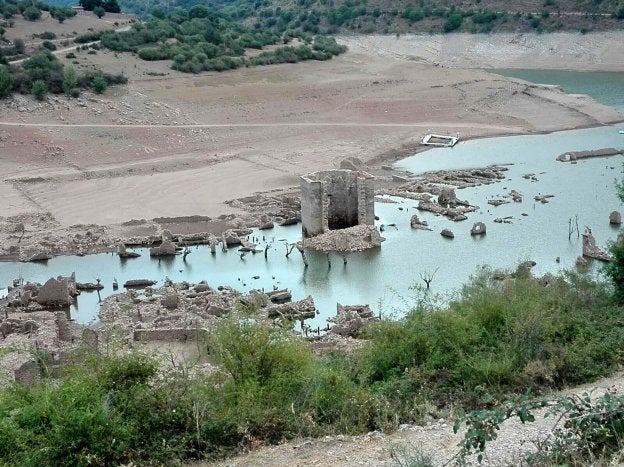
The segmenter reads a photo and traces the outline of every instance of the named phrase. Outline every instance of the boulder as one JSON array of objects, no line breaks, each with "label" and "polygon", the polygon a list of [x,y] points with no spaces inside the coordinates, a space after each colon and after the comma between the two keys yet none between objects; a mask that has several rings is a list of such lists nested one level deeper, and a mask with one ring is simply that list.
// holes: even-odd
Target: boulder
[{"label": "boulder", "polygon": [[336,316],[328,319],[328,322],[334,323],[329,332],[345,337],[358,337],[364,325],[369,322],[378,320],[368,305],[345,305],[337,304],[337,312]]},{"label": "boulder", "polygon": [[140,254],[135,252],[130,252],[126,250],[126,246],[123,244],[119,244],[117,250],[118,256],[121,258],[135,258],[140,256]]},{"label": "boulder", "polygon": [[176,294],[169,294],[165,296],[160,301],[162,306],[168,309],[176,309],[179,305],[179,296]]},{"label": "boulder", "polygon": [[442,188],[440,193],[438,197],[438,204],[444,207],[449,207],[458,204],[458,200],[455,193],[454,189],[450,188]]},{"label": "boulder", "polygon": [[482,235],[486,234],[486,225],[482,222],[477,222],[473,224],[473,226],[470,231],[470,234],[474,236],[477,235]]},{"label": "boulder", "polygon": [[452,239],[454,238],[454,234],[451,230],[447,229],[443,229],[440,233],[443,237],[447,238]]},{"label": "boulder", "polygon": [[617,211],[614,211],[610,213],[609,220],[610,224],[615,225],[621,225],[622,221],[621,217],[621,213]]},{"label": "boulder", "polygon": [[415,229],[426,230],[431,230],[428,226],[428,225],[427,221],[421,221],[418,217],[417,215],[413,215],[410,220],[410,224],[411,228]]},{"label": "boulder", "polygon": [[41,287],[35,301],[45,307],[68,307],[73,301],[73,300],[70,294],[70,289],[68,283],[68,279],[57,279],[51,278]]},{"label": "boulder", "polygon": [[136,279],[134,280],[129,280],[124,283],[124,287],[129,288],[144,288],[150,286],[155,285],[157,281],[155,281],[147,279]]},{"label": "boulder", "polygon": [[284,303],[288,302],[292,300],[292,294],[286,289],[281,289],[283,290],[278,290],[266,293],[268,296],[272,303],[278,303],[276,304]]},{"label": "boulder", "polygon": [[176,245],[170,240],[163,240],[160,246],[156,247],[150,249],[150,256],[171,256],[176,254]]}]

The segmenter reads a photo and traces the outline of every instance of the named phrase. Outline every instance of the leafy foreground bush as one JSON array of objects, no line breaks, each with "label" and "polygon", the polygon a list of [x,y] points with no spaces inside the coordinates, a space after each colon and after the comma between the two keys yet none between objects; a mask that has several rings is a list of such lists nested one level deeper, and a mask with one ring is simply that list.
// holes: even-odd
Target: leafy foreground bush
[{"label": "leafy foreground bush", "polygon": [[210,347],[224,371],[206,378],[190,378],[183,373],[158,374],[156,361],[139,354],[117,357],[87,356],[84,362],[71,368],[58,385],[48,382],[32,387],[13,387],[0,393],[0,464],[42,466],[73,465],[109,465],[124,462],[167,464],[176,459],[221,457],[242,447],[277,441],[299,435],[318,435],[337,432],[362,432],[374,427],[375,399],[342,374],[337,367],[314,359],[308,347],[281,331],[264,326],[228,322],[211,338]]},{"label": "leafy foreground bush", "polygon": [[139,354],[115,356],[89,355],[68,370],[60,383],[44,382],[34,387],[14,387],[0,392],[0,465],[106,465],[119,463],[172,464],[175,460],[222,457],[240,450],[295,437],[394,429],[400,423],[418,420],[426,410],[461,405],[491,409],[495,397],[499,400],[519,392],[587,381],[610,372],[621,360],[624,332],[621,308],[612,304],[608,288],[583,276],[560,277],[547,287],[525,275],[499,282],[487,270],[476,277],[448,307],[435,307],[424,301],[400,321],[381,321],[367,332],[372,341],[361,352],[315,356],[307,345],[287,331],[246,319],[224,321],[210,336],[207,350],[221,370],[208,376],[189,376],[188,370],[159,370],[156,361]]},{"label": "leafy foreground bush", "polygon": [[517,417],[523,424],[536,422],[535,409],[548,408],[543,413],[543,417],[551,417],[556,420],[549,436],[539,443],[537,452],[528,453],[525,459],[529,465],[617,465],[624,457],[624,396],[608,392],[598,397],[593,397],[589,394],[562,396],[552,399],[531,400],[525,395],[490,409],[480,410],[465,414],[457,419],[454,426],[455,433],[464,422],[467,428],[460,446],[459,458],[462,462],[470,455],[476,454],[478,462],[482,462],[487,443],[496,439],[498,430],[504,421]]},{"label": "leafy foreground bush", "polygon": [[458,299],[445,308],[424,301],[404,318],[398,321],[383,321],[369,329],[368,336],[373,342],[359,363],[366,381],[391,401],[402,418],[413,418],[419,401],[431,401],[440,407],[450,401],[460,401],[468,407],[475,406],[485,393],[500,396],[529,388],[556,388],[591,380],[609,373],[621,362],[624,348],[624,320],[621,307],[614,305],[607,285],[595,282],[586,276],[573,274],[558,277],[546,287],[524,273],[513,279],[497,281],[491,271],[483,270],[463,289]]}]

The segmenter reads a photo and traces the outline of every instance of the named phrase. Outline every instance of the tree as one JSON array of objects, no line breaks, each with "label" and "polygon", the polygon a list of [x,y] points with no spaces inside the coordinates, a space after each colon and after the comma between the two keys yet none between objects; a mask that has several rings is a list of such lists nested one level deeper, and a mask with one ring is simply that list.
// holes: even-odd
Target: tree
[{"label": "tree", "polygon": [[46,95],[48,93],[48,89],[45,82],[42,80],[36,80],[33,84],[31,91],[31,92],[35,97],[38,100],[43,100],[43,99]]},{"label": "tree", "polygon": [[0,65],[0,97],[4,97],[10,93],[13,83],[13,78],[6,66]]},{"label": "tree", "polygon": [[93,88],[96,93],[101,94],[107,89],[108,84],[107,80],[103,77],[101,76],[97,76],[93,81]]},{"label": "tree", "polygon": [[100,6],[100,1],[98,0],[79,0],[79,5],[83,7],[84,10],[91,11],[97,6]]},{"label": "tree", "polygon": [[36,7],[31,5],[24,10],[22,14],[25,19],[29,21],[34,21],[38,20],[41,16],[41,14],[42,14],[40,9]]},{"label": "tree", "polygon": [[115,13],[120,13],[121,9],[119,5],[117,0],[103,0],[100,5],[104,8],[106,12]]},{"label": "tree", "polygon": [[63,89],[66,95],[72,95],[73,91],[77,86],[77,75],[75,70],[72,65],[66,65],[63,70]]},{"label": "tree", "polygon": [[14,48],[15,54],[23,54],[25,51],[25,44],[23,40],[21,39],[16,39],[14,42]]},{"label": "tree", "polygon": [[104,8],[100,6],[96,6],[95,8],[94,6],[93,12],[98,18],[102,18],[105,14],[106,12]]}]

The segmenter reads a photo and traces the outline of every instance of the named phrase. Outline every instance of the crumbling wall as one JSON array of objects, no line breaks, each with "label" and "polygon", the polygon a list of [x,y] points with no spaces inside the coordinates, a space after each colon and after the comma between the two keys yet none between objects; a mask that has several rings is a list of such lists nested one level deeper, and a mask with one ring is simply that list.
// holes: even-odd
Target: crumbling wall
[{"label": "crumbling wall", "polygon": [[341,170],[330,170],[313,173],[301,177],[301,216],[303,233],[305,237],[312,237],[329,231],[347,228],[359,225],[374,225],[374,195],[373,176],[361,171]]}]

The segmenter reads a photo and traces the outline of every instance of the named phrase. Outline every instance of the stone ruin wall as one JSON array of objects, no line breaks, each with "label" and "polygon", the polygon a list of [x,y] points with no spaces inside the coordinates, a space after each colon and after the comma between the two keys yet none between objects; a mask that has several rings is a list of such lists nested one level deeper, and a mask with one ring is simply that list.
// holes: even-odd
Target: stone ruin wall
[{"label": "stone ruin wall", "polygon": [[312,173],[301,177],[301,218],[304,237],[312,237],[329,231],[361,225],[374,225],[375,218],[374,209],[374,190],[373,177],[365,172],[346,170],[331,170]]}]

